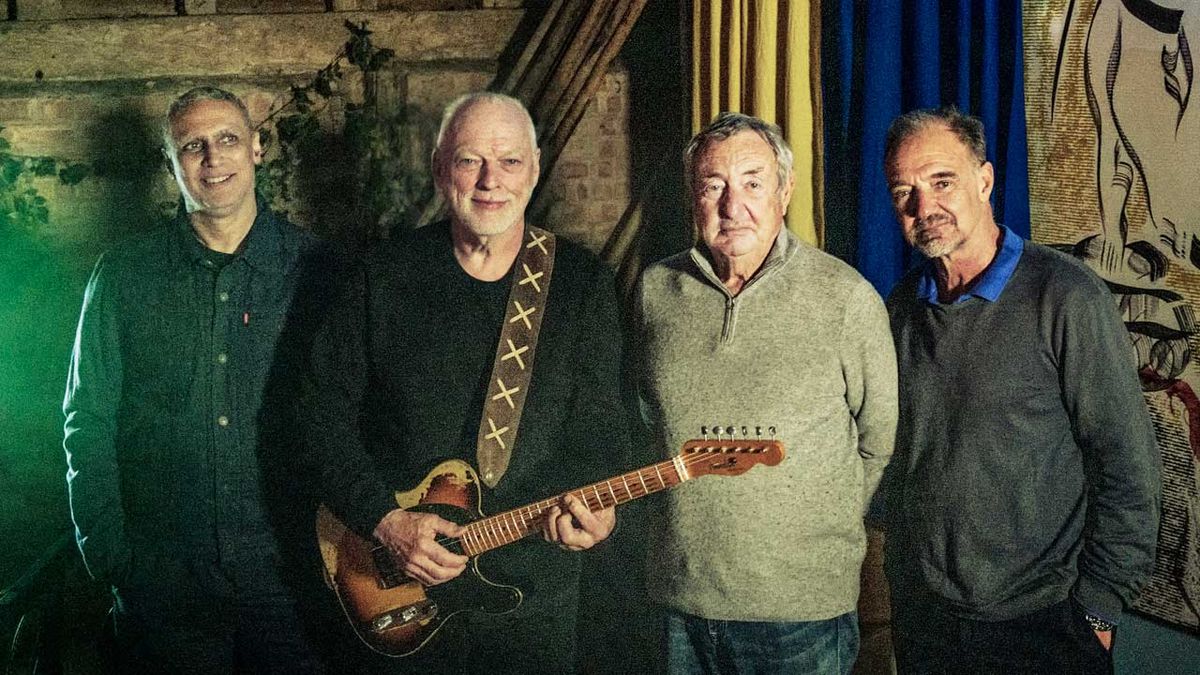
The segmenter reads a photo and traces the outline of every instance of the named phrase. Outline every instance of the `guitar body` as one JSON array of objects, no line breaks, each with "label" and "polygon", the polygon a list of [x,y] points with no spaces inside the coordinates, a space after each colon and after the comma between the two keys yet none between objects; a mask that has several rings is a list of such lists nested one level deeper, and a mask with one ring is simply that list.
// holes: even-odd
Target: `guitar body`
[{"label": "guitar body", "polygon": [[[463,574],[450,582],[428,587],[406,577],[398,567],[393,568],[391,554],[375,542],[357,536],[322,505],[318,513],[316,527],[326,583],[336,594],[345,613],[359,638],[373,650],[389,656],[404,656],[414,653],[428,643],[442,626],[455,615],[471,610],[503,615],[516,609],[523,599],[519,588],[492,583],[479,572],[477,557],[471,560]],[[438,465],[413,489],[395,494],[397,505],[407,510],[432,512],[459,525],[480,519],[480,482],[474,470],[466,462],[449,460]]]},{"label": "guitar body", "polygon": [[467,463],[453,459],[437,465],[414,489],[395,493],[397,506],[406,510],[431,512],[464,526],[458,537],[438,537],[439,544],[470,557],[465,572],[452,581],[427,588],[401,573],[391,553],[376,542],[357,536],[323,506],[318,511],[316,527],[326,583],[335,593],[357,636],[374,651],[393,657],[407,656],[423,648],[452,617],[469,610],[501,615],[515,610],[522,601],[522,592],[515,587],[496,584],[483,577],[477,566],[479,555],[543,531],[545,517],[569,495],[581,501],[593,513],[673,487],[697,477],[709,475],[737,476],[757,465],[777,466],[784,458],[783,444],[773,439],[741,439],[717,437],[685,442],[679,456],[489,517],[480,511],[481,487],[477,474]]}]

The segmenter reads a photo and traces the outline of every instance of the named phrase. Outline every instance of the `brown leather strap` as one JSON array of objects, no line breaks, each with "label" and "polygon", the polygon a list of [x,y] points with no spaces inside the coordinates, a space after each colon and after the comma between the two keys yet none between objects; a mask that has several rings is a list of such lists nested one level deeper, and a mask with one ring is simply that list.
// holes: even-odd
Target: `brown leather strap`
[{"label": "brown leather strap", "polygon": [[482,481],[490,487],[495,487],[505,472],[509,464],[531,378],[538,335],[548,296],[555,252],[555,239],[553,233],[527,225],[521,249],[514,264],[513,280],[477,437],[477,460]]}]

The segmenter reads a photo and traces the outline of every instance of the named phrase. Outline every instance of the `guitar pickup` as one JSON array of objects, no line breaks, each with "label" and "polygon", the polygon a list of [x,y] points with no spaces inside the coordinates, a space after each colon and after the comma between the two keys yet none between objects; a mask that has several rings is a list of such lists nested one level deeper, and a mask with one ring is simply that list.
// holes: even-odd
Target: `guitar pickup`
[{"label": "guitar pickup", "polygon": [[423,623],[435,617],[438,612],[438,605],[429,599],[424,601],[396,609],[386,613],[376,616],[368,625],[369,632],[380,633],[405,626],[414,622],[419,622]]}]

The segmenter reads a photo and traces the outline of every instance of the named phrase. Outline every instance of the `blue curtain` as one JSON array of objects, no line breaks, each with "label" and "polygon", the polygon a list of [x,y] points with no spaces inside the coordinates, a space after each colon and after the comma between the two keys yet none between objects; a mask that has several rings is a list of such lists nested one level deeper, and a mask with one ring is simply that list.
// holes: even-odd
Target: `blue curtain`
[{"label": "blue curtain", "polygon": [[826,183],[826,241],[830,251],[852,262],[885,298],[917,255],[905,245],[894,218],[881,164],[886,132],[891,119],[908,110],[952,104],[983,119],[987,133],[988,157],[997,170],[993,202],[996,218],[1027,239],[1030,235],[1020,0],[834,0],[822,3],[822,81]]}]

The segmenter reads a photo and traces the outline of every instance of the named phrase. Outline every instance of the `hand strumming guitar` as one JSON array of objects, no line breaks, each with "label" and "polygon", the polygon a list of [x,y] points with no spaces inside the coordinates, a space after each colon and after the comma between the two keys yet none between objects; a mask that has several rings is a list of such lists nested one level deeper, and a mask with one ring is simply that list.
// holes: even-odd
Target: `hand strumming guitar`
[{"label": "hand strumming guitar", "polygon": [[547,521],[543,531],[543,536],[546,541],[557,543],[563,548],[574,551],[585,550],[606,539],[615,527],[615,507],[610,507],[594,512],[589,511],[582,501],[573,495],[568,494],[563,498],[564,509],[557,505],[551,508],[547,515]]},{"label": "hand strumming guitar", "polygon": [[469,558],[452,553],[435,541],[438,535],[458,537],[463,527],[432,514],[411,512],[396,508],[384,516],[373,532],[373,536],[390,550],[400,563],[405,574],[427,586],[443,583],[459,576],[465,569]]}]

